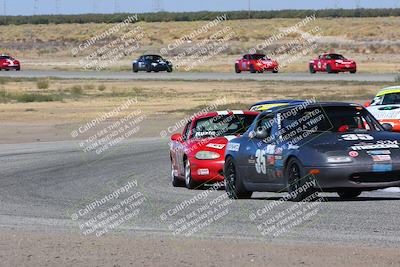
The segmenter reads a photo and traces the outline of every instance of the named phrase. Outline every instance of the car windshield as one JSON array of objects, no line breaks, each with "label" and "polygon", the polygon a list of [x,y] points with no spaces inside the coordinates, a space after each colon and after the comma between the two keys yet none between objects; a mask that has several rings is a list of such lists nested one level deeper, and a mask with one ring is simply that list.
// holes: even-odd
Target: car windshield
[{"label": "car windshield", "polygon": [[162,60],[162,57],[157,55],[147,55],[149,56],[145,56],[146,61],[147,60],[154,61]]},{"label": "car windshield", "polygon": [[400,104],[400,93],[388,93],[390,94],[386,94],[383,96],[382,105],[383,105]]},{"label": "car windshield", "polygon": [[256,60],[267,60],[269,59],[265,56],[267,55],[259,54],[253,54],[255,55],[251,55],[251,59]]},{"label": "car windshield", "polygon": [[344,60],[345,58],[345,57],[339,54],[329,54],[331,55],[327,55],[326,58],[329,59],[340,60]]},{"label": "car windshield", "polygon": [[287,117],[282,122],[282,126],[286,129],[300,128],[303,131],[309,131],[318,133],[327,131],[332,132],[354,132],[377,131],[381,131],[382,129],[378,122],[372,117],[372,115],[363,108],[358,106],[338,107],[330,106],[328,107],[320,107],[308,108]]},{"label": "car windshield", "polygon": [[0,56],[0,59],[8,59],[13,60],[13,58],[9,56]]},{"label": "car windshield", "polygon": [[252,123],[256,116],[257,115],[234,114],[228,115],[219,115],[212,117],[203,118],[196,121],[191,136],[196,138],[213,137],[232,135],[240,135],[246,132]]}]

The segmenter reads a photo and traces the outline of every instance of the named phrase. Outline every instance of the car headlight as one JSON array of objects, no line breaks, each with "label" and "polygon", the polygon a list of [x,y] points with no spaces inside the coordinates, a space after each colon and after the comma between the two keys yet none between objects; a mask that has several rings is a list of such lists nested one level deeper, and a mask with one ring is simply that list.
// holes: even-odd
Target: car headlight
[{"label": "car headlight", "polygon": [[353,161],[351,157],[345,156],[331,156],[327,158],[327,162],[330,163],[349,163]]},{"label": "car headlight", "polygon": [[152,66],[157,66],[159,64],[157,63],[151,63]]},{"label": "car headlight", "polygon": [[221,155],[215,152],[209,151],[200,151],[196,153],[195,158],[201,160],[205,160],[218,159]]}]

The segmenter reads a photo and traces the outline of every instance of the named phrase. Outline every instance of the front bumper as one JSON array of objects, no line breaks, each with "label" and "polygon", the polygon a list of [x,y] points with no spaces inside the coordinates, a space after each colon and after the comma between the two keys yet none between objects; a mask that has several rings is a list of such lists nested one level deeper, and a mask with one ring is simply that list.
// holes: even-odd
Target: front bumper
[{"label": "front bumper", "polygon": [[334,191],[334,189],[345,188],[361,189],[366,191],[391,187],[400,187],[400,164],[382,163],[375,163],[377,164],[365,165],[359,165],[355,166],[346,164],[346,165],[323,167],[307,167],[305,168],[308,174],[312,170],[318,169],[321,172],[318,174],[313,174],[318,184],[318,189],[325,191]]},{"label": "front bumper", "polygon": [[224,164],[224,160],[199,160],[195,158],[191,158],[190,160],[191,166],[191,173],[192,179],[198,182],[203,182],[203,183],[208,181],[213,182],[219,182],[224,180],[223,171]]},{"label": "front bumper", "polygon": [[169,70],[173,68],[172,65],[162,64],[164,65],[156,65],[158,66],[151,65],[151,70],[154,71],[165,71]]},{"label": "front bumper", "polygon": [[10,70],[15,69],[20,69],[20,65],[2,65],[4,66],[0,66],[0,69],[6,69]]},{"label": "front bumper", "polygon": [[357,71],[357,68],[355,64],[347,65],[342,64],[338,65],[334,65],[332,68],[333,71],[342,72],[346,72]]},{"label": "front bumper", "polygon": [[278,69],[278,65],[276,64],[269,64],[267,65],[265,64],[261,65],[256,65],[255,70],[258,71],[271,71],[276,70]]}]

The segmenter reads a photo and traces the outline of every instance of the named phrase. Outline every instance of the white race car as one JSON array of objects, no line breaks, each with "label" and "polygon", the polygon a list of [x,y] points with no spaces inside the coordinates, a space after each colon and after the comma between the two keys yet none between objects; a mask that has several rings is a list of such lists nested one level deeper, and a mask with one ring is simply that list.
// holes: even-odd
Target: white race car
[{"label": "white race car", "polygon": [[372,101],[365,103],[365,105],[370,113],[374,115],[376,119],[378,119],[381,124],[386,123],[391,124],[393,128],[393,131],[400,132],[400,86],[391,86],[393,87],[388,87],[381,90],[378,93]]}]

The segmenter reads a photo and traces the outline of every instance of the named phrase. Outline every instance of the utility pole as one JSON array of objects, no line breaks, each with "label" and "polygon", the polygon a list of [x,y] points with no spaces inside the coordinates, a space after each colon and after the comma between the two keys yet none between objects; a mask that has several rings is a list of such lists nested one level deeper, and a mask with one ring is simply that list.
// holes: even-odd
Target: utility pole
[{"label": "utility pole", "polygon": [[33,14],[36,15],[37,15],[38,5],[38,0],[34,0]]},{"label": "utility pole", "polygon": [[250,21],[251,17],[251,0],[248,0],[248,18]]},{"label": "utility pole", "polygon": [[61,2],[61,0],[55,0],[55,4],[56,14],[60,14]]},{"label": "utility pole", "polygon": [[5,17],[7,14],[7,5],[6,1],[8,0],[3,0],[3,13]]},{"label": "utility pole", "polygon": [[97,9],[96,0],[93,0],[92,5],[92,9],[93,13],[96,13]]},{"label": "utility pole", "polygon": [[335,0],[334,8],[337,9],[339,8],[339,0]]},{"label": "utility pole", "polygon": [[114,13],[119,13],[119,1],[118,0],[114,0]]},{"label": "utility pole", "polygon": [[153,0],[152,5],[153,3],[153,8],[154,12],[162,12],[164,10],[163,5],[163,1],[161,0]]}]

